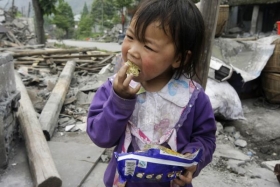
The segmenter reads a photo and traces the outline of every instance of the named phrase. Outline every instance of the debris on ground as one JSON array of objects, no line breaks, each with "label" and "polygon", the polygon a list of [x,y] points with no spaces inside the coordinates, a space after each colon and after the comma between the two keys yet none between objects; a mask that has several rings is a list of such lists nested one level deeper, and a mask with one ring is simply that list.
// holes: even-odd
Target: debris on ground
[{"label": "debris on ground", "polygon": [[51,49],[43,48],[45,49],[25,50],[16,50],[10,51],[14,57],[14,64],[15,68],[19,73],[26,88],[35,109],[38,114],[42,114],[47,102],[50,98],[53,90],[58,82],[60,76],[68,61],[74,61],[76,65],[74,70],[69,89],[66,93],[62,106],[62,110],[57,121],[53,123],[57,124],[57,132],[71,132],[80,131],[85,132],[86,128],[86,117],[88,112],[88,108],[90,104],[95,92],[103,83],[113,71],[112,59],[116,56],[114,53],[98,51],[96,48],[91,48]]},{"label": "debris on ground", "polygon": [[18,47],[26,45],[33,45],[37,42],[36,41],[33,19],[31,18],[16,18],[14,14],[18,11],[13,10],[17,7],[12,7],[7,11],[0,9],[0,22],[2,23],[0,26],[0,36],[1,40],[0,45],[1,48],[14,47]]}]

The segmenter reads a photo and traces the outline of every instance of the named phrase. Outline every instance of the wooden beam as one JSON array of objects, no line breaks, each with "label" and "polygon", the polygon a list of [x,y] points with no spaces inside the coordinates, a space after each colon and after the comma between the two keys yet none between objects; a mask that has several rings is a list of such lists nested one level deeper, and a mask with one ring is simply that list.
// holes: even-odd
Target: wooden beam
[{"label": "wooden beam", "polygon": [[259,15],[259,5],[255,5],[253,9],[251,24],[250,33],[252,35],[256,34],[257,28],[257,22]]},{"label": "wooden beam", "polygon": [[20,61],[26,61],[24,60],[29,61],[45,61],[45,59],[43,58],[39,58],[35,57],[37,58],[33,57],[27,57],[29,56],[25,57],[21,57],[16,59]]},{"label": "wooden beam", "polygon": [[17,115],[23,134],[25,141],[30,168],[34,183],[34,186],[44,187],[48,187],[50,186],[55,187],[59,187],[63,184],[56,168],[53,160],[47,143],[43,133],[42,129],[31,101],[29,97],[25,87],[18,73],[15,73],[15,77],[17,89],[21,92],[20,106]]},{"label": "wooden beam", "polygon": [[102,64],[106,62],[116,56],[114,53],[113,55],[111,55],[99,62],[98,63],[98,64]]},{"label": "wooden beam", "polygon": [[[87,60],[80,59],[76,60],[75,58],[75,61],[77,64],[84,63],[97,64],[98,62],[99,61]],[[61,63],[66,62],[70,59],[53,59],[54,63],[60,64]]]},{"label": "wooden beam", "polygon": [[18,44],[10,42],[10,41],[1,40],[0,43],[1,48],[3,46],[13,47],[17,47],[18,45]]},{"label": "wooden beam", "polygon": [[200,3],[200,10],[202,14],[204,20],[205,26],[205,43],[202,48],[202,53],[200,57],[199,64],[198,68],[197,69],[199,80],[196,76],[195,80],[199,82],[204,89],[206,88],[210,63],[212,53],[212,49],[217,21],[219,10],[220,0],[201,0]]},{"label": "wooden beam", "polygon": [[55,55],[49,56],[44,56],[45,59],[53,58],[54,59],[70,59],[81,58],[94,57],[98,58],[99,57],[106,57],[110,54],[99,54],[83,55],[79,55],[73,54],[75,55],[59,55],[53,56]]},{"label": "wooden beam", "polygon": [[[76,60],[74,61],[78,64],[83,64],[80,66],[84,65],[82,66],[87,66],[91,65],[95,67],[97,66],[99,67],[103,66],[102,67],[106,66],[103,64],[99,65],[98,62],[99,61],[85,60]],[[46,62],[44,61],[35,61],[35,58],[34,61],[26,61],[16,60],[14,61],[14,65],[31,65],[36,62]],[[64,63],[65,63],[69,60],[67,59],[61,59],[57,60],[53,59],[53,62],[58,65]]]},{"label": "wooden beam", "polygon": [[58,118],[63,104],[70,85],[73,73],[75,69],[76,63],[75,61],[68,61],[65,66],[60,76],[56,85],[52,91],[50,97],[44,107],[41,113],[39,120],[40,122],[45,136],[48,141],[50,140],[53,134],[58,122]]},{"label": "wooden beam", "polygon": [[17,52],[26,50],[27,49],[35,49],[44,47],[44,44],[40,44],[36,45],[30,45],[20,46],[14,47],[4,48],[0,48],[0,51],[12,51],[16,52],[17,50]]},{"label": "wooden beam", "polygon": [[12,53],[12,54],[14,58],[25,56],[43,55],[47,55],[60,54],[79,53],[80,52],[93,51],[97,49],[98,48],[80,48],[76,49],[63,49],[47,50],[40,50],[28,51],[16,52]]}]

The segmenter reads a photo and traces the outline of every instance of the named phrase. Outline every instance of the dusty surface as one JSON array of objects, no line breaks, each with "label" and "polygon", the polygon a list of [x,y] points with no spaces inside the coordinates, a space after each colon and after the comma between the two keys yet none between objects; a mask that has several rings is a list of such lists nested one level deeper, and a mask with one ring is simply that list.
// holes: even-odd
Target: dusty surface
[{"label": "dusty surface", "polygon": [[[276,160],[280,160],[278,147],[276,141],[279,128],[279,109],[275,110],[270,110],[264,107],[254,105],[254,99],[242,101],[243,107],[247,121],[223,121],[217,124],[218,128],[217,137],[217,146],[212,163],[207,166],[193,182],[195,187],[203,187],[207,186],[212,187],[234,187],[238,186],[243,187],[278,187],[279,184],[272,170],[262,164],[263,161]],[[81,183],[80,186],[89,187],[93,186],[98,187],[104,187],[102,180],[103,174],[107,165],[106,161],[99,160],[96,166],[91,170],[93,164],[90,160],[97,155],[97,151],[103,151],[98,148],[93,148],[91,153],[87,153],[89,148],[90,150],[93,144],[85,132],[79,130],[74,132],[56,132],[50,143],[50,148],[63,180],[63,187],[71,187]],[[22,141],[14,150],[14,155],[7,170],[0,176],[0,186],[9,187],[19,186],[28,187],[33,185],[28,165],[27,157],[24,145]],[[247,141],[248,145],[243,148],[235,145],[236,139]],[[112,153],[110,149],[104,152],[110,158]],[[79,165],[79,161],[83,160],[83,155],[88,161],[82,161]],[[269,151],[263,152],[264,146]],[[256,128],[255,126],[260,127],[264,126],[267,128]],[[69,159],[68,161],[64,159],[61,162],[61,158]],[[258,125],[254,124],[258,121]],[[64,154],[68,152],[68,156]],[[58,145],[63,144],[63,146]]]}]

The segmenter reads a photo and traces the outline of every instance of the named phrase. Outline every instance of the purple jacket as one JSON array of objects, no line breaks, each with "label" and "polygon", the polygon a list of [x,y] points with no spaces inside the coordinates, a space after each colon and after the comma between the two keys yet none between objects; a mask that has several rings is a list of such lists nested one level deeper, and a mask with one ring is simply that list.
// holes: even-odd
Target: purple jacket
[{"label": "purple jacket", "polygon": [[[124,99],[115,94],[112,87],[112,82],[108,80],[103,86],[98,89],[90,106],[87,121],[87,132],[92,141],[99,147],[108,148],[115,147],[114,152],[120,152],[124,141],[126,125],[133,112],[136,103],[136,99]],[[215,140],[216,124],[211,104],[209,99],[202,88],[197,88],[194,92],[179,121],[176,126],[177,134],[177,151],[183,154],[188,152],[192,152],[195,149],[203,149],[203,155],[201,161],[198,165],[197,170],[194,175],[195,178],[199,173],[211,160],[216,147]],[[114,177],[116,170],[116,159],[113,157],[108,165],[104,175],[104,182],[106,187],[112,187]],[[170,183],[131,183],[127,182],[126,187],[170,187]],[[134,151],[132,144],[127,151],[130,152]],[[184,187],[191,187],[191,184]]]}]

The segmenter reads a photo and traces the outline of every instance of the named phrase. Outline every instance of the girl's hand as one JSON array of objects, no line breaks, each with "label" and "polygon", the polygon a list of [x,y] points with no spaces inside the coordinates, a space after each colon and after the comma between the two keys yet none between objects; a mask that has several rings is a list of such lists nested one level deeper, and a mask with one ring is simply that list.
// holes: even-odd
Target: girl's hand
[{"label": "girl's hand", "polygon": [[196,170],[197,169],[197,165],[192,165],[194,166],[184,168],[186,169],[186,172],[181,175],[179,175],[179,177],[175,179],[174,178],[174,183],[180,186],[186,186],[184,185],[189,184],[191,183],[193,178],[193,174]]},{"label": "girl's hand", "polygon": [[130,99],[134,98],[136,94],[140,89],[141,85],[139,84],[134,88],[132,88],[129,84],[133,77],[133,75],[127,75],[126,72],[128,68],[128,65],[124,64],[120,69],[116,75],[113,82],[113,88],[116,94],[122,98],[126,99]]},{"label": "girl's hand", "polygon": [[[175,184],[179,185],[180,186],[185,186],[186,184],[190,184],[192,181],[194,172],[196,171],[197,167],[197,165],[192,165],[194,166],[188,167],[185,168],[185,172],[181,175],[179,175],[179,177],[175,179],[174,180]],[[186,153],[185,156],[187,157],[191,155],[191,153]]]}]

